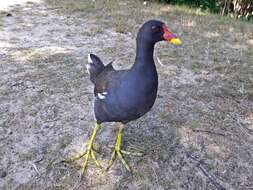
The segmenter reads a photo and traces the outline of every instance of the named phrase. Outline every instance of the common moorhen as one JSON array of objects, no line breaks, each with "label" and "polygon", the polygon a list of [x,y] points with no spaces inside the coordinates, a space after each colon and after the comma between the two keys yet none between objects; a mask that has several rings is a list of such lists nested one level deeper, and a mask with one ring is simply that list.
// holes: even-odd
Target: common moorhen
[{"label": "common moorhen", "polygon": [[131,68],[127,70],[115,70],[111,63],[105,66],[97,56],[93,54],[88,54],[88,59],[87,70],[90,75],[91,82],[95,85],[94,92],[95,98],[94,109],[96,121],[96,125],[89,143],[87,151],[82,156],[86,155],[86,159],[83,166],[83,173],[86,170],[90,157],[95,161],[96,165],[101,166],[96,159],[93,147],[93,142],[99,129],[101,128],[100,124],[106,122],[118,122],[119,129],[116,141],[115,149],[110,160],[108,168],[110,167],[117,156],[118,156],[126,168],[130,172],[130,168],[123,158],[122,153],[128,153],[128,152],[121,150],[122,134],[123,128],[125,124],[142,116],[150,110],[154,103],[157,95],[158,81],[157,71],[153,57],[154,47],[157,42],[165,40],[174,44],[179,45],[183,42],[169,31],[167,26],[163,22],[156,20],[149,20],[140,28],[137,37],[137,46],[135,62]]}]

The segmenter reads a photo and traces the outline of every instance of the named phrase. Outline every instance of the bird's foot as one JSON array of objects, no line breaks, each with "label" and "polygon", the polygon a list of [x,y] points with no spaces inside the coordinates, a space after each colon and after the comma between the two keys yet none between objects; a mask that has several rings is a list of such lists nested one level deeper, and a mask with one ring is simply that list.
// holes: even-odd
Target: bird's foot
[{"label": "bird's foot", "polygon": [[77,155],[70,159],[66,160],[63,161],[66,162],[70,163],[75,161],[83,157],[85,157],[85,161],[82,167],[82,170],[81,175],[82,177],[85,173],[87,169],[89,160],[90,160],[90,158],[94,161],[97,166],[97,167],[102,168],[98,160],[96,159],[95,152],[92,147],[89,147],[87,150]]},{"label": "bird's foot", "polygon": [[96,127],[95,127],[91,138],[89,143],[88,148],[87,150],[68,160],[65,160],[65,162],[72,162],[81,158],[85,156],[85,161],[82,167],[82,170],[81,175],[83,176],[85,173],[87,169],[88,163],[90,159],[91,158],[95,163],[98,167],[102,168],[100,164],[97,160],[95,154],[95,152],[93,148],[93,142],[96,136],[97,131],[100,129],[100,125],[96,124]]},{"label": "bird's foot", "polygon": [[97,167],[102,168],[100,164],[97,160],[95,154],[95,152],[92,147],[89,147],[85,154],[86,156],[85,161],[82,168],[82,175],[85,173],[88,165],[88,162],[90,158],[91,157],[93,161],[94,161],[97,166]]},{"label": "bird's foot", "polygon": [[141,156],[144,154],[140,153],[130,152],[122,150],[121,149],[122,137],[122,133],[123,127],[119,127],[119,131],[117,137],[115,148],[112,154],[111,159],[109,162],[107,169],[108,171],[109,169],[112,165],[117,156],[118,156],[122,163],[129,172],[131,171],[130,167],[129,166],[124,159],[122,154],[137,156]]},{"label": "bird's foot", "polygon": [[115,149],[112,154],[111,159],[109,162],[107,169],[108,171],[109,169],[112,165],[117,156],[118,156],[122,163],[129,172],[131,172],[131,170],[129,166],[126,162],[124,158],[123,159],[123,154],[135,156],[141,156],[144,154],[135,152],[129,152],[124,150],[118,149],[115,148]]}]

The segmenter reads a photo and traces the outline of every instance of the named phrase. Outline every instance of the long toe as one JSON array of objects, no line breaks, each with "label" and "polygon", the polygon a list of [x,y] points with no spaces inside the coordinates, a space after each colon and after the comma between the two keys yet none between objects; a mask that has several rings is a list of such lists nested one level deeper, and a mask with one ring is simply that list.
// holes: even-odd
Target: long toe
[{"label": "long toe", "polygon": [[121,150],[122,138],[123,123],[122,125],[120,122],[119,127],[119,129],[116,141],[115,147],[108,165],[107,170],[111,167],[113,163],[117,156],[118,156],[122,163],[128,171],[132,171],[131,170],[129,166],[123,157],[122,153],[123,154],[137,156],[142,156],[142,154],[140,153],[129,152],[127,151]]},{"label": "long toe", "polygon": [[92,149],[91,149],[87,151],[85,161],[82,168],[82,176],[86,173],[89,161],[90,161],[90,158],[94,161],[97,166],[97,167],[102,168],[100,164],[96,158],[95,153],[96,152]]},{"label": "long toe", "polygon": [[85,160],[83,165],[81,175],[82,173],[82,177],[83,175],[86,171],[87,169],[88,163],[91,157],[93,161],[94,161],[97,166],[101,168],[101,166],[99,162],[97,160],[95,155],[95,151],[93,149],[93,143],[95,139],[97,133],[101,127],[97,122],[96,125],[93,131],[92,136],[89,142],[89,144],[87,150],[68,160],[63,161],[66,162],[72,162],[81,158],[85,156]]},{"label": "long toe", "polygon": [[119,151],[118,149],[117,154],[122,163],[129,172],[131,171],[130,167],[129,166],[124,159],[122,154],[120,150]]},{"label": "long toe", "polygon": [[116,158],[117,157],[119,157],[120,160],[125,167],[130,173],[131,171],[131,169],[125,160],[123,156],[123,154],[131,155],[136,156],[142,156],[142,154],[141,153],[137,153],[125,151],[120,149],[119,150],[115,149],[112,154],[111,158],[108,165],[106,169],[109,170]]},{"label": "long toe", "polygon": [[107,167],[106,170],[109,170],[113,163],[116,158],[116,150],[114,150],[112,154],[111,158]]},{"label": "long toe", "polygon": [[65,161],[66,162],[74,162],[74,161],[78,160],[83,157],[87,154],[87,150],[85,151],[84,151],[80,153]]}]

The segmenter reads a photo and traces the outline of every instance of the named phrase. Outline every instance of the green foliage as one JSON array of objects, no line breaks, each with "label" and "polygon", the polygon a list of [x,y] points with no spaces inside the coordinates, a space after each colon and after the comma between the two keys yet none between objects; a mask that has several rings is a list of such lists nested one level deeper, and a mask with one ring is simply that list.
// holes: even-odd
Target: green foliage
[{"label": "green foliage", "polygon": [[191,7],[198,7],[202,9],[203,10],[208,10],[212,12],[217,12],[217,8],[215,2],[215,0],[160,0],[160,2],[173,4],[186,5],[190,6]]},{"label": "green foliage", "polygon": [[228,15],[239,18],[245,18],[249,20],[253,18],[253,1],[251,0],[157,0],[163,3],[177,4],[180,5],[186,5],[190,7],[196,7],[201,9],[202,10],[207,10],[211,12],[219,13],[223,15]]}]

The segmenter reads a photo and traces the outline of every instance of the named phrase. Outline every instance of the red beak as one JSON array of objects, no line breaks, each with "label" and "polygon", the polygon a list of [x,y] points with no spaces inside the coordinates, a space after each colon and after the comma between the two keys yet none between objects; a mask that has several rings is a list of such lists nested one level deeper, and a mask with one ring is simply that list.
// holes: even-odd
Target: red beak
[{"label": "red beak", "polygon": [[177,36],[175,35],[169,31],[167,26],[165,25],[163,25],[163,29],[164,33],[163,36],[164,40],[165,40],[177,45],[181,45],[182,43],[182,42],[179,38],[175,37]]}]

